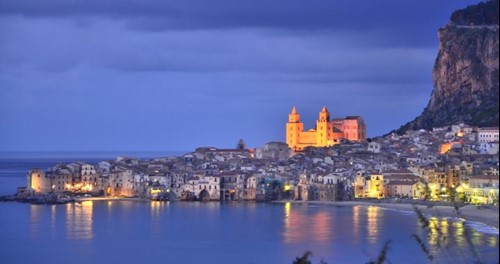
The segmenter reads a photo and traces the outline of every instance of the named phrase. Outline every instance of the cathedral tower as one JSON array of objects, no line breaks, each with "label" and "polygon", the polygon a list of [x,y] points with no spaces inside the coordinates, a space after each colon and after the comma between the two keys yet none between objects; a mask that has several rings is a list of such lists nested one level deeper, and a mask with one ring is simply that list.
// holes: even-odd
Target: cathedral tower
[{"label": "cathedral tower", "polygon": [[300,134],[303,130],[303,123],[300,122],[300,116],[297,112],[295,105],[292,109],[291,113],[289,115],[289,119],[287,124],[286,125],[286,142],[290,148],[295,149],[297,148],[297,146],[300,142]]},{"label": "cathedral tower", "polygon": [[316,142],[317,146],[329,146],[333,144],[332,140],[333,126],[331,122],[330,121],[330,114],[326,107],[323,107],[319,114],[319,118],[316,122]]}]

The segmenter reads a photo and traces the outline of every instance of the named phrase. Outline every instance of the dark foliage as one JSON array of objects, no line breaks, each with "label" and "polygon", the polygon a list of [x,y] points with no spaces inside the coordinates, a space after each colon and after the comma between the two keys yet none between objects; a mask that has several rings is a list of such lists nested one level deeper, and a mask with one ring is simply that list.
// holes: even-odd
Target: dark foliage
[{"label": "dark foliage", "polygon": [[452,22],[458,25],[499,25],[499,0],[491,0],[486,2],[482,2],[476,5],[466,7],[465,9],[458,10],[453,13],[450,19]]},{"label": "dark foliage", "polygon": [[369,264],[382,264],[387,261],[388,261],[387,256],[387,255],[389,248],[389,244],[391,243],[390,239],[389,241],[386,241],[376,261],[372,260],[366,263]]},{"label": "dark foliage", "polygon": [[309,257],[313,256],[311,251],[307,251],[300,257],[296,257],[295,261],[291,263],[294,264],[312,264],[311,260],[309,260]]}]

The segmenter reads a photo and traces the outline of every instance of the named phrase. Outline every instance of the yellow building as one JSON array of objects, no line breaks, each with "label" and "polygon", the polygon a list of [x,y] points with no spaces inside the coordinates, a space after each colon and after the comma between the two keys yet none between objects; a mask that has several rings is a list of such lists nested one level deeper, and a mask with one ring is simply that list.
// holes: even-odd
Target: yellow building
[{"label": "yellow building", "polygon": [[326,107],[323,107],[316,122],[316,128],[304,131],[304,126],[302,122],[300,122],[300,116],[295,107],[293,107],[288,119],[286,126],[286,141],[289,147],[295,151],[300,151],[309,146],[318,147],[326,147],[338,144],[341,139],[345,139],[355,141],[362,141],[366,139],[366,127],[363,119],[358,116],[351,116],[343,119],[339,118],[330,121],[330,114]]},{"label": "yellow building", "polygon": [[369,176],[358,175],[354,184],[355,198],[384,198],[385,196],[384,175],[373,174]]},{"label": "yellow building", "polygon": [[368,187],[367,193],[367,197],[374,198],[383,198],[385,193],[384,179],[383,175],[376,175],[371,174],[370,177],[369,181],[367,184],[369,188]]}]

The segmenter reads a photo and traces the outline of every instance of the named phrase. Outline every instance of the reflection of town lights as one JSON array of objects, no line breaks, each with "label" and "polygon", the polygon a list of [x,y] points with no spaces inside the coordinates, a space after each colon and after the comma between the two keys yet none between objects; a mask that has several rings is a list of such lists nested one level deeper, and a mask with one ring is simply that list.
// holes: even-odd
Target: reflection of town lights
[{"label": "reflection of town lights", "polygon": [[285,205],[285,214],[287,218],[290,216],[290,212],[291,204],[290,202],[286,202]]}]

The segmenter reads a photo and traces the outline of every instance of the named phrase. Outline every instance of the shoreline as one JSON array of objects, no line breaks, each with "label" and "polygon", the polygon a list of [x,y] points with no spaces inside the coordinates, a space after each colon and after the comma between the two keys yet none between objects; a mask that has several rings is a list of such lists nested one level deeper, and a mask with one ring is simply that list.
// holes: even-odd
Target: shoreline
[{"label": "shoreline", "polygon": [[[496,209],[482,208],[475,205],[468,205],[458,208],[458,214],[454,206],[446,206],[438,205],[430,207],[426,205],[389,203],[377,203],[366,201],[305,201],[307,202],[299,201],[289,201],[289,202],[298,204],[302,203],[323,205],[344,206],[362,206],[366,207],[373,206],[377,206],[381,208],[409,212],[415,212],[414,206],[418,208],[424,215],[442,218],[450,217],[472,222],[478,222],[494,228],[498,230],[499,228],[499,211],[497,207]],[[285,203],[288,201],[278,201],[278,203]]]},{"label": "shoreline", "polygon": [[[498,230],[499,228],[499,210],[479,207],[475,205],[468,205],[458,208],[458,213],[454,206],[448,206],[438,205],[430,207],[426,205],[393,203],[378,203],[367,201],[289,201],[283,200],[281,201],[273,201],[269,203],[281,203],[308,204],[343,206],[362,206],[366,207],[373,206],[377,206],[381,208],[415,213],[414,206],[418,208],[425,215],[433,217],[463,219],[464,221],[477,222],[494,228]],[[152,201],[148,199],[120,197],[84,197],[75,199],[75,202],[90,201]],[[172,201],[176,203],[181,201]]]},{"label": "shoreline", "polygon": [[152,201],[149,199],[144,198],[126,197],[82,197],[80,198],[75,198],[74,201],[76,203],[88,201]]},{"label": "shoreline", "polygon": [[[415,212],[414,207],[416,207],[425,215],[432,217],[461,219],[467,222],[477,222],[494,228],[498,230],[499,228],[499,208],[483,208],[482,206],[472,205],[466,205],[458,208],[458,213],[455,207],[440,205],[430,206],[418,204],[394,203],[366,201],[303,201],[281,200],[279,201],[263,202],[266,203],[275,203],[282,204],[286,203],[301,204],[323,205],[338,206],[364,206],[362,207],[376,206],[385,209],[416,213]],[[87,201],[131,201],[150,202],[150,199],[133,197],[81,197],[67,202],[72,203],[79,203]],[[11,200],[3,200],[6,201],[16,201],[15,199]],[[182,202],[180,201],[171,201],[174,202]]]}]

